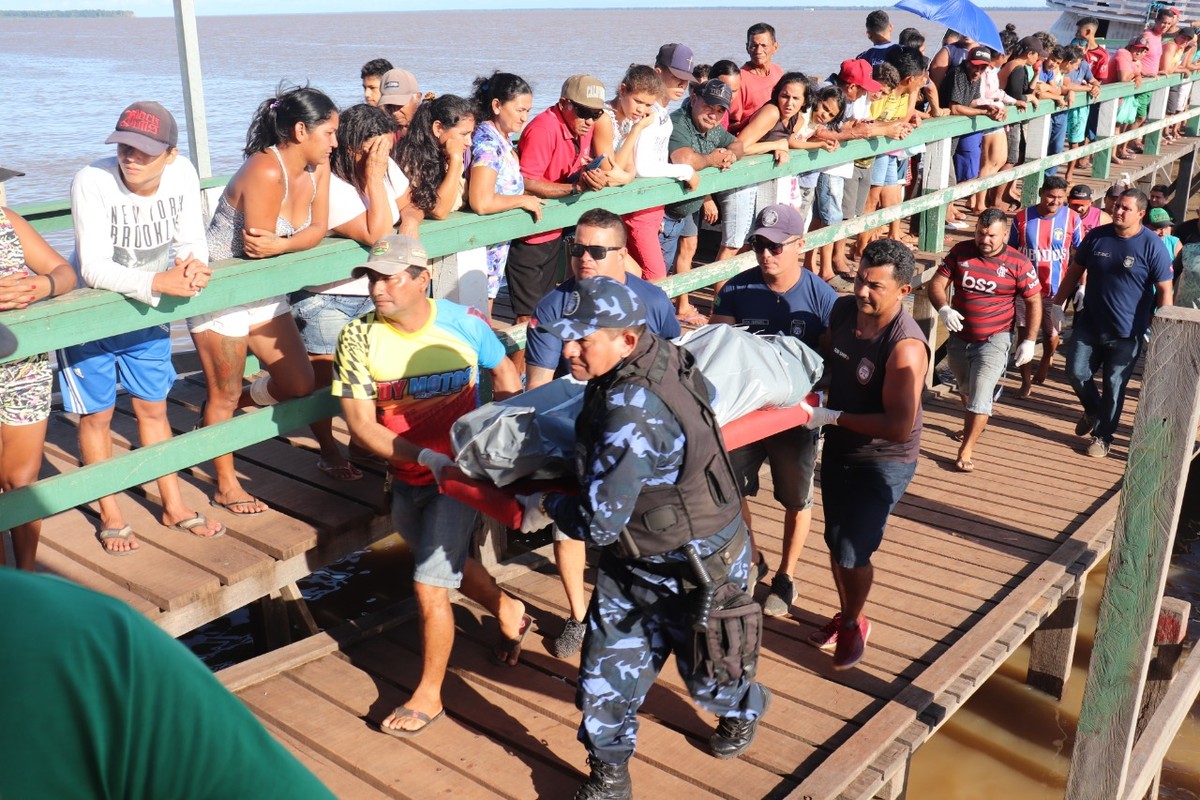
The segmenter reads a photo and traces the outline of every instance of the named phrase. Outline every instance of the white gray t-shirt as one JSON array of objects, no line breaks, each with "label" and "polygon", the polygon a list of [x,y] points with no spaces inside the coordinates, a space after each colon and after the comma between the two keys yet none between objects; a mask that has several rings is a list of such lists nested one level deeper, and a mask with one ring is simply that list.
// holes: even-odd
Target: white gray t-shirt
[{"label": "white gray t-shirt", "polygon": [[[865,120],[870,119],[870,101],[868,95],[864,94],[852,102],[847,102],[845,110],[843,125],[847,124],[854,120]],[[824,173],[834,177],[850,178],[854,175],[854,165],[852,161],[822,170]]]},{"label": "white gray t-shirt", "polygon": [[[328,226],[331,231],[367,212],[367,197],[359,192],[354,186],[335,175],[330,175]],[[409,189],[409,181],[395,162],[389,158],[388,168],[384,183],[394,226],[399,222],[400,216],[396,201]],[[347,281],[335,282],[316,287],[310,287],[309,291],[316,293],[364,296],[369,294],[367,279],[364,277]]]}]

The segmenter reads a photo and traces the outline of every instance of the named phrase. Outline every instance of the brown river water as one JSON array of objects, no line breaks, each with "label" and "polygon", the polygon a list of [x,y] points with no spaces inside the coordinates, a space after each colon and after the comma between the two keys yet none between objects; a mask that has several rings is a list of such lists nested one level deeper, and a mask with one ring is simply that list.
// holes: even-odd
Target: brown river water
[{"label": "brown river water", "polygon": [[[683,41],[693,48],[699,62],[744,58],[743,33],[750,24],[765,20],[778,28],[778,64],[823,77],[868,45],[861,22],[867,10],[793,9],[714,9],[443,12],[201,17],[198,23],[213,175],[229,174],[238,166],[246,128],[254,107],[280,83],[312,83],[343,105],[359,102],[358,69],[368,59],[384,56],[416,73],[425,91],[465,93],[473,77],[498,68],[521,73],[535,88],[535,111],[549,105],[566,75],[591,71],[613,89],[627,64],[648,62],[665,41]],[[0,19],[0,59],[6,79],[0,97],[0,164],[29,174],[6,184],[9,205],[67,198],[71,176],[83,165],[112,151],[103,142],[123,107],[137,99],[159,99],[185,123],[172,19]],[[1016,653],[914,758],[908,797],[962,799],[1061,798],[1083,689],[1103,571],[1097,568],[1089,582],[1075,672],[1060,703],[1024,686],[1026,650]],[[408,594],[411,571],[402,546],[394,536],[374,548],[306,580],[302,586],[323,626],[372,611]],[[1167,592],[1200,605],[1200,480],[1192,481]],[[240,612],[192,633],[185,640],[214,670],[255,655],[246,613]],[[1200,798],[1200,728],[1194,708],[1170,753],[1164,776],[1164,798]],[[998,25],[1013,21],[1022,35],[1049,29],[1058,14],[1046,10],[992,11]],[[924,32],[933,50],[944,29],[902,12],[891,14],[896,30],[913,24]],[[62,76],[68,76],[70,101],[64,111]],[[69,250],[69,236],[52,243]]]}]

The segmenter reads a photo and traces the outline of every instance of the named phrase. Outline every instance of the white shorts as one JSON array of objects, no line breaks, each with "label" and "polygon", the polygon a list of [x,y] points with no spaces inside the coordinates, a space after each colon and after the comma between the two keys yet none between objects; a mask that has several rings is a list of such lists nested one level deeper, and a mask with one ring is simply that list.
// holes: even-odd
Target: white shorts
[{"label": "white shorts", "polygon": [[286,296],[282,295],[254,303],[235,306],[224,310],[192,317],[187,320],[189,329],[193,333],[211,331],[226,337],[241,338],[248,336],[251,328],[290,312],[291,308]]}]

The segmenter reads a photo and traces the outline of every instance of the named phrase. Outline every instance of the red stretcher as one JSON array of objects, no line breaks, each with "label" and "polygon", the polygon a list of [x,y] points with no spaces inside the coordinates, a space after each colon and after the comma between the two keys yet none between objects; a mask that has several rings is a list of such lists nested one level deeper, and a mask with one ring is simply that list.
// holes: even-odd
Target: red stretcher
[{"label": "red stretcher", "polygon": [[[501,488],[489,482],[470,478],[456,468],[451,468],[441,483],[441,492],[448,495],[514,529],[519,529],[524,512],[516,496],[548,490],[574,492],[579,490],[577,486],[565,487],[560,480],[520,481]],[[727,450],[733,450],[809,421],[808,414],[798,405],[793,407],[759,409],[734,420],[721,428]],[[810,394],[804,401],[810,405],[819,405],[820,399],[816,394]]]}]

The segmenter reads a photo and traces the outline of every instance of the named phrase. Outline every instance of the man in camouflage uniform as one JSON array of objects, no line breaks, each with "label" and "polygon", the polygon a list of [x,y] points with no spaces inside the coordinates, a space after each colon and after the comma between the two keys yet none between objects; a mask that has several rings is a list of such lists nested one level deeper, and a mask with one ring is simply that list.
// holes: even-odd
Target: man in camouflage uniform
[{"label": "man in camouflage uniform", "polygon": [[[576,427],[576,465],[583,489],[578,496],[552,492],[522,498],[525,511],[522,531],[535,531],[552,521],[565,533],[602,549],[595,591],[588,611],[576,703],[584,714],[578,735],[589,751],[590,777],[576,795],[577,800],[606,800],[632,797],[627,763],[635,749],[638,710],[658,671],[671,653],[695,702],[721,717],[709,745],[717,758],[733,758],[749,748],[771,695],[754,677],[758,651],[757,634],[738,652],[715,654],[698,646],[693,622],[708,616],[697,611],[696,577],[702,574],[718,584],[716,620],[733,604],[747,614],[738,621],[759,633],[762,610],[744,593],[750,572],[750,548],[740,513],[740,492],[709,403],[708,388],[686,352],[646,331],[646,307],[630,289],[608,277],[581,279],[554,326],[574,378],[589,381]],[[722,590],[739,598],[724,604]]]}]

